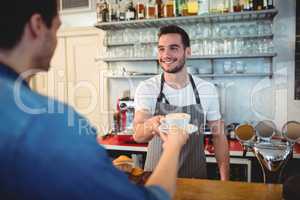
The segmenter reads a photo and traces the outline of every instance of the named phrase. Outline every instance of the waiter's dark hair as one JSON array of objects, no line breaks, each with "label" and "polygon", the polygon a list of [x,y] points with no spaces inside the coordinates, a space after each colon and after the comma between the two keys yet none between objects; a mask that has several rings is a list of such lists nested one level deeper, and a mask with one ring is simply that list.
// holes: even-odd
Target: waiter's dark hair
[{"label": "waiter's dark hair", "polygon": [[173,33],[178,34],[181,36],[182,42],[185,48],[188,47],[190,47],[190,39],[188,35],[185,30],[179,27],[180,26],[172,25],[169,25],[161,27],[158,34],[158,38],[160,38],[162,35],[169,34]]},{"label": "waiter's dark hair", "polygon": [[49,29],[51,27],[53,18],[58,14],[57,5],[57,0],[5,0],[1,2],[0,11],[0,25],[1,29],[0,34],[0,49],[11,49],[16,46],[21,39],[23,34],[25,25],[30,19],[33,14],[40,14],[46,25]]}]

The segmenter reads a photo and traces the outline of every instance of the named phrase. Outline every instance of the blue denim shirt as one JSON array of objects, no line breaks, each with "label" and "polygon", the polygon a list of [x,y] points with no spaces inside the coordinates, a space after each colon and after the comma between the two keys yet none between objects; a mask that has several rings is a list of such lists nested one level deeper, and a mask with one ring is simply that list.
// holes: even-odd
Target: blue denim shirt
[{"label": "blue denim shirt", "polygon": [[126,175],[115,168],[106,153],[105,149],[98,144],[95,138],[96,130],[86,123],[86,119],[75,112],[73,108],[57,101],[38,94],[30,89],[25,81],[21,79],[18,81],[18,74],[3,64],[0,64],[0,199],[34,199],[51,200],[58,199],[87,200],[111,199],[115,200],[124,199],[132,200],[153,199],[170,199],[169,195],[161,188],[157,186],[143,187],[130,183]]}]

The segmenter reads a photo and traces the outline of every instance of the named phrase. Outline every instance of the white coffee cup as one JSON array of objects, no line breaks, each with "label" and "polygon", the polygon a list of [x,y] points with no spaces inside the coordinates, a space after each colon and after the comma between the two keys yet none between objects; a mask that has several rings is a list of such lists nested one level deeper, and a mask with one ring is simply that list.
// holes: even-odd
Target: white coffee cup
[{"label": "white coffee cup", "polygon": [[175,126],[182,128],[186,128],[188,125],[190,121],[191,117],[189,114],[183,113],[169,113],[171,114],[167,114],[161,121],[161,123],[162,125],[170,127]]}]

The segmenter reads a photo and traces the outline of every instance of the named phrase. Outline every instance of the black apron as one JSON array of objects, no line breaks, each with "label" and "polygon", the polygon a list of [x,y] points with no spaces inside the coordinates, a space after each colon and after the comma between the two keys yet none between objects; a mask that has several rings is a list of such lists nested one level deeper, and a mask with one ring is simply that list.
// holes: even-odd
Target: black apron
[{"label": "black apron", "polygon": [[[165,115],[171,113],[176,113],[181,112],[186,113],[191,115],[191,120],[190,122],[198,127],[198,132],[191,134],[187,142],[183,147],[180,155],[178,177],[185,178],[206,178],[206,162],[204,150],[203,146],[204,136],[203,134],[205,117],[203,109],[201,105],[199,94],[196,87],[191,75],[189,75],[190,83],[191,83],[196,101],[196,104],[181,107],[179,106],[170,105],[168,101],[163,92],[164,81],[164,76],[162,73],[161,79],[161,83],[160,92],[158,96],[154,115]],[[162,145],[163,143],[159,136],[154,136],[148,145],[148,148],[144,171],[153,171],[157,164],[161,156],[163,150]]]}]

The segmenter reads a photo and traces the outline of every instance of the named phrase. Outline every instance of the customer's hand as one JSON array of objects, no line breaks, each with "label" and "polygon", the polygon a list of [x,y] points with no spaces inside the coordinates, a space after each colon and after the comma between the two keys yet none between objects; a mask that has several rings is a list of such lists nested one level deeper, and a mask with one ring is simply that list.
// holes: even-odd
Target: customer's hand
[{"label": "customer's hand", "polygon": [[187,134],[185,130],[176,126],[172,126],[169,130],[168,133],[159,132],[160,136],[164,143],[163,146],[164,150],[166,148],[176,148],[181,149],[182,147],[187,141],[189,137],[188,132]]}]

